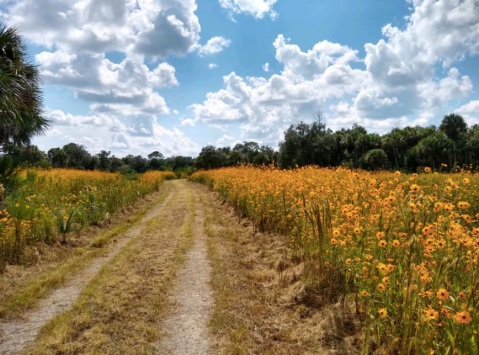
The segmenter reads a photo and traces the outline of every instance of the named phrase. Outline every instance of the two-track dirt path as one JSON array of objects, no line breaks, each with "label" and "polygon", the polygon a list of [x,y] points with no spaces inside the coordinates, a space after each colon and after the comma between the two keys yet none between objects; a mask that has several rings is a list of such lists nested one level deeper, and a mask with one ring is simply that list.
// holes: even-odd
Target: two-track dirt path
[{"label": "two-track dirt path", "polygon": [[166,353],[178,355],[188,354],[203,355],[212,353],[212,346],[209,331],[209,322],[213,299],[212,290],[210,285],[211,277],[211,268],[207,253],[207,236],[204,229],[205,217],[197,185],[191,184],[195,195],[195,216],[192,233],[194,239],[192,249],[187,253],[185,263],[178,273],[175,285],[170,295],[170,301],[173,305],[171,315],[164,321],[163,326],[167,333],[160,345],[160,349]]},{"label": "two-track dirt path", "polygon": [[173,196],[174,192],[169,185],[170,190],[168,196],[160,203],[153,206],[145,215],[140,222],[131,227],[125,234],[117,238],[117,243],[104,255],[93,260],[89,266],[82,271],[71,280],[53,292],[50,296],[45,299],[41,300],[35,310],[28,315],[25,320],[18,320],[4,323],[0,323],[0,355],[17,354],[30,343],[34,340],[40,328],[47,322],[55,316],[70,308],[85,287],[95,276],[101,268],[112,260],[132,238],[139,235],[148,222],[160,214]]},{"label": "two-track dirt path", "polygon": [[[0,324],[0,354],[19,354],[27,348],[29,353],[36,348],[36,338],[40,330],[45,333],[44,325],[54,317],[69,310],[82,293],[99,272],[102,267],[111,264],[116,256],[136,237],[142,237],[151,221],[160,217],[167,206],[167,210],[181,209],[180,205],[185,202],[179,202],[175,191],[192,191],[194,198],[194,219],[192,216],[191,234],[192,240],[190,248],[184,256],[184,261],[179,267],[171,285],[169,295],[165,301],[168,306],[164,313],[165,319],[159,320],[161,339],[152,340],[152,347],[157,349],[154,354],[199,354],[213,354],[211,337],[209,331],[210,310],[212,307],[213,299],[210,281],[211,269],[207,255],[206,235],[204,229],[205,218],[201,200],[202,192],[198,185],[182,180],[165,182],[170,191],[162,202],[154,205],[143,218],[123,235],[117,238],[117,242],[104,256],[94,259],[91,264],[72,279],[52,293],[48,298],[41,300],[35,309],[23,320]],[[177,238],[177,229],[173,230],[168,237]],[[164,229],[170,230],[167,225],[162,227],[161,236],[165,234]],[[58,353],[55,349],[45,353]],[[165,223],[174,223],[166,218]],[[131,348],[128,353],[136,353]],[[184,209],[184,214],[191,213]]]}]

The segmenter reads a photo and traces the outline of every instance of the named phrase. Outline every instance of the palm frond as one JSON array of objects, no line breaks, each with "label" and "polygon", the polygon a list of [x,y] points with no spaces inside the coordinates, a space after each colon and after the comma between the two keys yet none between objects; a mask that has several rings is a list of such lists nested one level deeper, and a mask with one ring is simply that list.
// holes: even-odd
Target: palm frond
[{"label": "palm frond", "polygon": [[4,24],[0,24],[0,145],[11,143],[28,143],[31,137],[36,135],[43,134],[50,126],[50,122],[42,114],[42,104],[43,100],[42,93],[40,86],[40,75],[37,67],[26,60],[26,47],[21,36],[16,28],[10,27]]}]

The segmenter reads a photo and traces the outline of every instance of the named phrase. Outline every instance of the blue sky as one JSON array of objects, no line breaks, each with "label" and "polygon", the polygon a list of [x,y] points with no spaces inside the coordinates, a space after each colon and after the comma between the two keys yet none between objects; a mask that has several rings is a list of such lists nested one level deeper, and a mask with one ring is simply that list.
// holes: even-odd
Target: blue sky
[{"label": "blue sky", "polygon": [[27,41],[31,60],[39,65],[43,78],[45,113],[54,123],[48,134],[33,141],[45,150],[73,141],[84,145],[94,153],[106,149],[121,157],[129,153],[146,155],[156,149],[167,155],[196,155],[205,144],[230,146],[245,139],[274,146],[282,139],[282,132],[291,124],[309,120],[318,109],[324,112],[328,126],[335,129],[359,123],[372,132],[384,133],[394,127],[437,124],[445,114],[453,111],[462,114],[470,124],[479,123],[479,96],[476,91],[479,81],[479,0],[361,0],[312,1],[304,0],[0,0],[0,19],[20,28]]}]

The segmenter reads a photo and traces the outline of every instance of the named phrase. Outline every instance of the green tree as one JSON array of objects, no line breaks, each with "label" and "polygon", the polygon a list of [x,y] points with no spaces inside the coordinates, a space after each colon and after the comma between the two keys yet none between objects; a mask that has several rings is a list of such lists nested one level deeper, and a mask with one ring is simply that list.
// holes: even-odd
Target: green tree
[{"label": "green tree", "polygon": [[358,142],[361,136],[367,135],[367,130],[363,127],[357,124],[353,124],[353,126],[349,129],[344,132],[343,139],[341,143],[342,148],[346,150],[349,159],[353,161],[354,166],[358,166],[359,160],[361,156],[360,148],[362,144]]},{"label": "green tree", "polygon": [[445,162],[451,149],[451,140],[449,140],[443,132],[438,131],[431,135],[427,137],[422,139],[414,149],[414,151],[418,154],[420,162],[423,166],[430,165],[435,169],[440,167],[441,163]]},{"label": "green tree", "polygon": [[149,169],[154,170],[164,170],[165,168],[165,160],[163,154],[158,151],[154,151],[148,155],[149,163]]},{"label": "green tree", "polygon": [[400,133],[400,129],[394,129],[389,133],[382,137],[382,147],[387,154],[390,158],[391,166],[395,166],[395,169],[400,169],[400,160],[401,162],[403,157],[402,152],[403,142],[402,137]]},{"label": "green tree", "polygon": [[260,148],[257,142],[248,142],[244,141],[246,142],[236,144],[233,150],[241,153],[246,161],[248,163],[252,164],[255,157],[258,152],[259,152]]},{"label": "green tree", "polygon": [[301,122],[300,124],[296,125],[291,125],[284,134],[284,141],[280,142],[280,164],[282,168],[292,168],[296,165],[301,166],[306,165],[305,157],[307,153],[305,145],[307,135],[309,135],[310,129],[309,125]]},{"label": "green tree", "polygon": [[238,166],[243,164],[245,160],[244,157],[241,152],[233,150],[229,153],[229,165],[234,166]]},{"label": "green tree", "polygon": [[123,163],[127,165],[138,173],[145,173],[148,167],[148,160],[139,155],[138,156],[134,156],[130,154],[131,155],[128,155],[122,159]]},{"label": "green tree", "polygon": [[109,158],[112,152],[103,150],[95,156],[99,159],[98,166],[100,170],[105,171],[109,169],[110,167],[110,160]]},{"label": "green tree", "polygon": [[121,159],[116,157],[117,156],[112,156],[110,159],[110,171],[112,172],[116,172],[121,168],[122,164],[122,163]]},{"label": "green tree", "polygon": [[259,152],[261,153],[256,154],[255,158],[253,160],[253,164],[256,166],[269,165],[270,163],[270,161],[267,155],[263,153]]},{"label": "green tree", "polygon": [[453,113],[445,116],[439,128],[443,132],[445,133],[447,137],[451,140],[453,144],[453,148],[454,166],[456,166],[457,162],[457,158],[456,153],[457,143],[463,136],[467,131],[467,125],[462,116]]},{"label": "green tree", "polygon": [[45,153],[39,149],[36,145],[25,145],[27,146],[19,145],[11,145],[4,147],[4,149],[8,155],[9,155],[15,160],[19,161],[22,165],[27,165],[34,166],[39,164],[42,162],[46,161],[47,157]]},{"label": "green tree", "polygon": [[388,166],[388,159],[387,155],[384,150],[380,149],[371,149],[360,158],[360,166],[365,169],[377,170],[378,169],[386,169]]},{"label": "green tree", "polygon": [[89,153],[83,145],[79,145],[75,143],[70,143],[66,145],[61,149],[64,151],[67,158],[66,166],[70,168],[85,169],[84,162],[88,163],[88,158],[91,157]]},{"label": "green tree", "polygon": [[478,126],[477,124],[470,127],[467,134],[466,151],[467,149],[468,162],[471,164],[478,164],[479,162],[479,124]]},{"label": "green tree", "polygon": [[[165,163],[171,170],[175,171],[179,169],[183,169],[192,167],[193,165],[193,159],[192,157],[180,156],[175,156],[165,159]],[[165,170],[167,170],[166,168],[165,166]]]},{"label": "green tree", "polygon": [[196,160],[196,164],[199,169],[215,169],[226,166],[229,160],[229,152],[227,152],[223,149],[216,149],[214,146],[210,145],[203,148],[202,149],[197,159]]},{"label": "green tree", "polygon": [[47,156],[51,163],[53,167],[58,168],[62,168],[66,167],[67,162],[68,158],[64,150],[60,148],[53,148],[48,151]]}]

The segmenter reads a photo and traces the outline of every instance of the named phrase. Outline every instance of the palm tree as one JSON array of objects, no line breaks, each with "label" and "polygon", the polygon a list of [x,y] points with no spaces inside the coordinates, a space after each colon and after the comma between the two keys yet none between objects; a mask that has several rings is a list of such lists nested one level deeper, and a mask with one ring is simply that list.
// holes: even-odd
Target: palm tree
[{"label": "palm tree", "polygon": [[29,64],[26,58],[27,54],[25,45],[22,38],[16,29],[0,23],[0,151],[7,144],[17,143],[21,144],[30,142],[31,137],[43,133],[49,127],[50,123],[46,118],[42,117],[42,93],[40,89],[40,77],[36,66]]},{"label": "palm tree", "polygon": [[467,131],[467,125],[463,118],[459,115],[455,114],[450,114],[445,116],[439,128],[443,132],[444,132],[449,139],[453,142],[453,147],[454,165],[455,167],[457,162],[456,155],[456,148],[457,142]]}]

